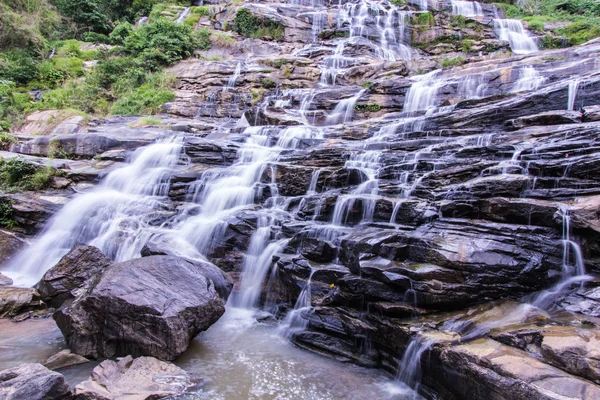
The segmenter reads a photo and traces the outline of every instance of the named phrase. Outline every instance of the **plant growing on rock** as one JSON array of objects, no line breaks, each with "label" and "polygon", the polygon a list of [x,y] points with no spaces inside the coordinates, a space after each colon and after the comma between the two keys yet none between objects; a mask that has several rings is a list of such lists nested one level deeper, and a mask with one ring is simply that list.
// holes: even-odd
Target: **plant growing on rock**
[{"label": "plant growing on rock", "polygon": [[249,10],[242,8],[237,11],[233,24],[233,28],[236,32],[245,37],[260,38],[271,37],[279,41],[283,36],[284,30],[284,26],[278,22],[262,17],[255,16]]},{"label": "plant growing on rock", "polygon": [[275,88],[277,84],[276,83],[275,81],[269,78],[263,78],[261,82],[262,82],[262,84],[263,88],[267,89],[271,89]]},{"label": "plant growing on rock", "polygon": [[443,59],[440,64],[442,68],[448,68],[456,66],[461,65],[464,61],[463,57],[458,56],[456,57],[451,57]]},{"label": "plant growing on rock", "polygon": [[373,112],[377,112],[381,110],[381,106],[380,105],[375,103],[370,103],[372,104],[366,104],[356,105],[355,108],[356,111],[369,112],[369,113]]}]

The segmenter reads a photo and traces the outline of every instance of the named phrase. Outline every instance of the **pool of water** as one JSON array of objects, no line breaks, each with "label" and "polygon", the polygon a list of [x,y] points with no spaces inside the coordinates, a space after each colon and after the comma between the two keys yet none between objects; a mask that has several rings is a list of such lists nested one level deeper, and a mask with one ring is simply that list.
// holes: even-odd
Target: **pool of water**
[{"label": "pool of water", "polygon": [[[195,385],[189,392],[176,398],[188,400],[285,400],[317,400],[342,399],[355,400],[376,399],[405,400],[415,398],[414,392],[395,383],[392,378],[381,371],[367,369],[343,363],[299,349],[287,342],[280,334],[276,326],[256,322],[250,310],[229,308],[225,315],[207,331],[200,334],[192,343],[189,349],[175,363],[190,374]],[[0,369],[9,368],[24,362],[42,362],[50,356],[66,347],[62,335],[51,318],[13,323],[6,320],[0,321]],[[60,371],[73,386],[89,377],[91,371],[98,363],[94,362],[64,369]]]}]

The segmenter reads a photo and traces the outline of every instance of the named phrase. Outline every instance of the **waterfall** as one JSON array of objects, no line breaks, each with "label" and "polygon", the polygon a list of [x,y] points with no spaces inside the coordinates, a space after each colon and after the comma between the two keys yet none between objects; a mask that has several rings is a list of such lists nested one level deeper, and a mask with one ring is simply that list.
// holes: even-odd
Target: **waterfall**
[{"label": "waterfall", "polygon": [[484,15],[483,9],[480,3],[476,1],[451,0],[452,10],[452,15],[461,15],[467,17],[483,17]]},{"label": "waterfall", "polygon": [[563,249],[562,266],[562,275],[560,281],[553,287],[540,293],[533,301],[532,305],[539,308],[546,309],[551,308],[556,301],[569,292],[569,288],[578,282],[580,288],[585,281],[592,279],[592,277],[586,275],[585,266],[581,249],[578,243],[571,239],[570,215],[567,206],[562,206],[560,212],[562,219],[562,237],[561,244]]},{"label": "waterfall", "polygon": [[418,6],[421,11],[427,11],[428,9],[428,0],[409,0],[408,3],[411,4]]},{"label": "waterfall", "polygon": [[579,88],[580,81],[579,79],[575,79],[571,81],[570,81],[568,85],[568,97],[567,110],[572,111],[574,110],[577,93]]},{"label": "waterfall", "polygon": [[511,91],[512,93],[524,91],[530,91],[538,89],[546,80],[546,78],[542,77],[536,69],[532,66],[524,66],[519,71],[519,77]]},{"label": "waterfall", "polygon": [[132,157],[129,164],[113,171],[93,190],[77,196],[54,215],[41,235],[34,244],[18,255],[8,266],[7,275],[14,277],[15,282],[20,285],[32,285],[38,281],[48,269],[52,267],[77,243],[86,243],[97,247],[106,255],[117,262],[139,257],[139,253],[151,234],[152,228],[148,221],[152,219],[153,214],[161,210],[161,202],[166,199],[168,193],[171,173],[180,161],[182,146],[181,139],[167,139],[138,150]]},{"label": "waterfall", "polygon": [[311,290],[312,284],[312,278],[316,270],[317,269],[311,269],[310,275],[295,304],[293,310],[289,311],[279,328],[283,335],[285,337],[289,339],[296,333],[304,331],[308,325],[308,320],[301,315],[304,313],[309,312],[312,308],[311,300],[312,300]]},{"label": "waterfall", "polygon": [[175,22],[180,24],[184,22],[185,20],[189,15],[191,10],[190,11],[190,7],[185,7],[178,15],[176,19],[175,18]]},{"label": "waterfall", "polygon": [[494,30],[499,39],[509,42],[511,50],[516,54],[528,54],[536,52],[539,50],[535,42],[526,32],[521,21],[512,19],[494,19]]},{"label": "waterfall", "polygon": [[356,103],[360,98],[366,91],[366,89],[361,89],[358,93],[351,97],[340,101],[331,113],[331,114],[326,117],[325,124],[330,125],[343,124],[351,121]]},{"label": "waterfall", "polygon": [[406,95],[403,110],[405,112],[412,112],[424,110],[427,110],[436,106],[438,102],[437,96],[438,90],[443,86],[444,81],[440,79],[436,79],[440,73],[440,70],[436,70],[429,73],[415,77],[416,81],[410,87]]},{"label": "waterfall", "polygon": [[233,74],[228,80],[227,85],[223,88],[223,92],[226,92],[235,87],[236,82],[239,77],[241,73],[242,66],[242,62],[238,62],[235,69]]},{"label": "waterfall", "polygon": [[145,16],[143,16],[136,22],[135,26],[138,27],[148,22],[149,18]]},{"label": "waterfall", "polygon": [[415,336],[408,344],[398,367],[398,372],[396,378],[397,381],[407,386],[411,389],[418,393],[422,374],[421,359],[423,355],[431,346],[434,342],[433,340],[419,336]]}]

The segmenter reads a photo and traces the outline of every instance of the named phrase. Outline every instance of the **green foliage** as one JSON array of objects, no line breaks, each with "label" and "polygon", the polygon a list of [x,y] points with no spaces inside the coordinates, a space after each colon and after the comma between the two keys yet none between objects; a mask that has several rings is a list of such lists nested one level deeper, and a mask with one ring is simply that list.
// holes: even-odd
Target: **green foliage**
[{"label": "green foliage", "polygon": [[400,7],[408,4],[406,0],[391,0],[390,3],[398,7]]},{"label": "green foliage", "polygon": [[196,48],[202,50],[208,50],[210,49],[212,45],[211,36],[211,31],[205,28],[201,29],[193,32],[194,37],[196,42]]},{"label": "green foliage", "polygon": [[366,82],[362,84],[361,85],[361,86],[368,89],[372,87],[373,86],[373,82]]},{"label": "green foliage", "polygon": [[110,32],[111,23],[107,15],[102,12],[100,2],[95,0],[55,0],[55,4],[62,14],[68,17],[78,25],[78,31],[85,32],[91,31],[106,34]]},{"label": "green foliage", "polygon": [[[185,58],[190,57],[195,49],[198,48],[198,38],[194,36],[190,27],[162,18],[151,24],[145,24],[133,31],[124,41],[124,49],[126,53],[139,58],[148,66],[150,70],[156,70],[163,66],[170,65]],[[209,32],[206,39],[210,45]]]},{"label": "green foliage", "polygon": [[370,103],[372,104],[360,105],[356,105],[355,108],[356,111],[369,112],[377,112],[381,110],[381,106],[380,105],[375,103]]},{"label": "green foliage", "polygon": [[451,57],[443,59],[440,64],[442,68],[448,68],[456,66],[462,64],[464,61],[463,57],[457,56],[459,57]]},{"label": "green foliage", "polygon": [[264,96],[265,89],[264,88],[260,88],[258,89],[251,89],[252,103],[252,105],[256,105],[257,104],[261,101],[263,100]]},{"label": "green foliage", "polygon": [[36,61],[30,54],[25,51],[10,50],[0,55],[0,79],[3,80],[13,81],[18,84],[24,85],[38,77],[38,71]]},{"label": "green foliage", "polygon": [[272,60],[268,60],[264,62],[266,65],[271,66],[278,69],[282,67],[281,66],[291,63],[293,63],[293,60],[286,59],[284,58],[279,58],[281,59]]},{"label": "green foliage", "polygon": [[15,142],[16,142],[16,138],[12,135],[9,133],[2,131],[0,131],[0,150],[1,150],[5,151],[9,149],[10,145]]},{"label": "green foliage", "polygon": [[25,161],[19,157],[15,157],[8,160],[0,159],[0,186],[6,190],[12,191],[27,190],[38,190],[46,188],[50,185],[52,176],[54,175],[54,170],[42,167],[38,167]]},{"label": "green foliage", "polygon": [[18,225],[14,218],[14,210],[12,206],[13,202],[11,198],[1,197],[0,200],[0,226],[10,229],[14,228]]},{"label": "green foliage", "polygon": [[271,37],[277,40],[282,39],[284,31],[284,26],[277,22],[261,17],[253,15],[251,12],[244,8],[242,8],[237,11],[233,24],[233,28],[236,32],[245,37],[260,38]]},{"label": "green foliage", "polygon": [[191,14],[184,20],[183,24],[191,28],[194,28],[197,24],[201,17],[199,14]]},{"label": "green foliage", "polygon": [[540,33],[544,31],[544,24],[542,21],[534,20],[529,22],[528,23],[528,28],[532,31]]},{"label": "green foliage", "polygon": [[5,130],[9,128],[11,125],[20,123],[24,114],[31,109],[31,96],[26,92],[22,92],[18,90],[13,82],[0,80],[0,127]]},{"label": "green foliage", "polygon": [[562,36],[566,37],[569,45],[578,45],[586,42],[600,36],[600,25],[589,21],[578,21],[556,31]]},{"label": "green foliage", "polygon": [[163,74],[156,74],[147,79],[146,83],[137,88],[124,93],[113,105],[110,112],[115,115],[127,115],[154,114],[159,113],[161,105],[173,100],[175,96],[168,88],[172,81],[170,78]]},{"label": "green foliage", "polygon": [[546,34],[542,40],[542,48],[547,49],[554,49],[564,47],[564,43],[562,43],[566,41],[562,39],[563,38],[553,36],[549,34]]},{"label": "green foliage", "polygon": [[266,89],[272,89],[276,87],[276,82],[273,80],[269,78],[263,78],[262,81],[262,87]]},{"label": "green foliage", "polygon": [[133,29],[132,25],[127,22],[119,22],[115,27],[109,35],[110,43],[117,45],[123,45],[127,37],[132,33]]},{"label": "green foliage", "polygon": [[324,40],[339,38],[345,38],[350,36],[350,32],[348,31],[334,30],[324,30],[319,33],[319,39]]},{"label": "green foliage", "polygon": [[44,0],[32,0],[31,3],[27,2],[11,2],[11,4],[6,4],[0,1],[0,51],[12,49],[25,50],[37,56],[44,54],[46,50],[46,41],[44,36],[53,36],[60,24],[60,17],[55,8]]},{"label": "green foliage", "polygon": [[212,32],[210,37],[211,45],[215,47],[228,48],[232,48],[235,44],[236,43],[235,39],[231,36],[225,33],[217,32]]},{"label": "green foliage", "polygon": [[202,6],[195,6],[190,8],[191,14],[202,16],[208,16],[210,15],[210,11],[208,7]]},{"label": "green foliage", "polygon": [[421,12],[423,13],[418,13],[413,16],[412,20],[412,24],[417,25],[423,25],[430,26],[435,24],[435,20],[433,14],[430,12]]},{"label": "green foliage", "polygon": [[462,51],[467,54],[471,52],[472,47],[473,43],[471,40],[463,40],[459,43],[461,44]]}]

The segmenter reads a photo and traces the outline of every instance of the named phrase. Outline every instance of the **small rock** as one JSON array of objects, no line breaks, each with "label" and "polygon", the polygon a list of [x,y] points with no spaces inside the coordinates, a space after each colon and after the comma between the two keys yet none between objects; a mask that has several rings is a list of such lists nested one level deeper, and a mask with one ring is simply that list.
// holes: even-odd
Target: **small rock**
[{"label": "small rock", "polygon": [[70,366],[75,365],[81,364],[89,362],[89,360],[83,357],[73,353],[70,350],[66,349],[48,358],[44,363],[45,367],[52,370],[56,370]]},{"label": "small rock", "polygon": [[16,316],[18,313],[26,311],[30,308],[39,308],[44,305],[39,300],[39,294],[36,290],[31,288],[11,287],[0,287],[0,318]]},{"label": "small rock", "polygon": [[64,400],[71,399],[72,395],[69,386],[65,381],[62,375],[52,371],[40,364],[34,363],[24,364],[17,367],[0,371],[0,397],[4,400]]},{"label": "small rock", "polygon": [[13,284],[13,280],[7,276],[1,273],[0,274],[0,286],[9,286]]},{"label": "small rock", "polygon": [[93,370],[90,379],[81,383],[75,387],[75,395],[77,399],[83,400],[106,399],[157,399],[182,393],[191,384],[186,372],[173,364],[160,361],[152,357],[142,357],[133,359],[130,355],[118,361],[106,360]]}]

